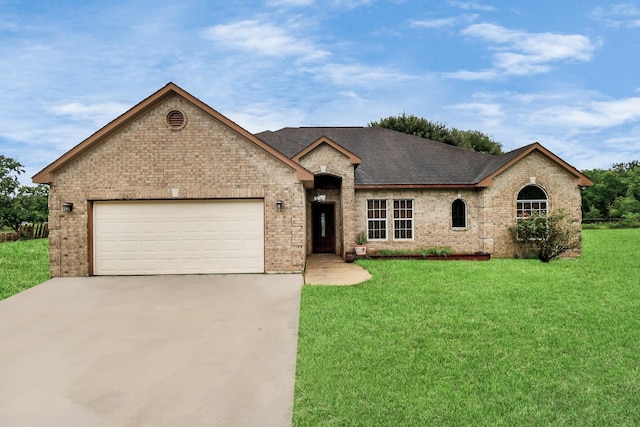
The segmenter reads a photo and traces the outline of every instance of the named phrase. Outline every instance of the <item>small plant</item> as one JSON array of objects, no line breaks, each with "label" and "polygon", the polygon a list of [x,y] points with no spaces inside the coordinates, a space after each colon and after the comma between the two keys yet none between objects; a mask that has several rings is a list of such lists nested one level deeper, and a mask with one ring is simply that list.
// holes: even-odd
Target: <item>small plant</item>
[{"label": "small plant", "polygon": [[418,255],[423,257],[432,256],[446,257],[453,253],[451,247],[446,246],[444,247],[431,247],[415,249],[399,249],[395,250],[391,249],[385,249],[377,251],[376,254],[382,256],[403,256]]},{"label": "small plant", "polygon": [[359,245],[365,245],[367,241],[367,236],[366,232],[362,231],[357,235],[356,242]]},{"label": "small plant", "polygon": [[427,255],[437,256],[444,257],[448,256],[452,254],[452,250],[450,246],[446,246],[444,247],[432,247],[421,250],[422,251]]},{"label": "small plant", "polygon": [[575,219],[570,217],[564,210],[561,209],[547,215],[535,213],[524,218],[518,219],[516,225],[509,229],[516,241],[522,247],[524,256],[533,251],[542,262],[548,262],[553,259],[558,257],[563,253],[570,250],[580,248],[581,244],[581,233],[579,222]]}]

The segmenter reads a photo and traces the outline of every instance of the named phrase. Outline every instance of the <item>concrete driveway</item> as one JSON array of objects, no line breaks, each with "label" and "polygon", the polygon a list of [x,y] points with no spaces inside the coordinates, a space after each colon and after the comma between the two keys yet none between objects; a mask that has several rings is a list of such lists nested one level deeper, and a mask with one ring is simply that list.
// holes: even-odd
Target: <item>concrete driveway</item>
[{"label": "concrete driveway", "polygon": [[294,384],[300,295],[303,278],[297,275],[247,275],[57,278],[0,302],[0,426],[290,426]]}]

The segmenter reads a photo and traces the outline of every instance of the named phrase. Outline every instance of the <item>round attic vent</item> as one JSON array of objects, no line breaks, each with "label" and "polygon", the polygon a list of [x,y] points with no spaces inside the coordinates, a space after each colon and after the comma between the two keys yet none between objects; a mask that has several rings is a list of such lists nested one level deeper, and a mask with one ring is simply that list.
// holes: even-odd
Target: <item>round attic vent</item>
[{"label": "round attic vent", "polygon": [[177,110],[171,110],[167,115],[167,123],[170,128],[176,130],[182,129],[186,125],[186,120],[184,115],[181,111]]}]

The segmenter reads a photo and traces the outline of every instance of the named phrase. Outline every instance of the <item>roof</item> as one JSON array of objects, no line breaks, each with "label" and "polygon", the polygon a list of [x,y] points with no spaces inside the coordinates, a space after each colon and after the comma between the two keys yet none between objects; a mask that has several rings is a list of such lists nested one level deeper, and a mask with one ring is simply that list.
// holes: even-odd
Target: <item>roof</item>
[{"label": "roof", "polygon": [[355,183],[358,188],[375,187],[484,187],[490,185],[494,177],[527,155],[536,150],[573,175],[579,180],[579,185],[587,186],[593,184],[588,178],[536,142],[516,150],[496,156],[469,150],[379,127],[301,127],[297,128],[284,128],[274,132],[268,130],[255,135],[284,155],[297,161],[301,152],[309,152],[308,148],[323,138],[328,139],[361,159],[355,173]]},{"label": "roof", "polygon": [[313,175],[297,163],[243,128],[175,84],[171,82],[151,95],[74,147],[31,178],[34,183],[47,184],[55,182],[55,174],[71,163],[80,156],[121,128],[137,118],[144,112],[152,108],[168,96],[179,95],[214,118],[255,144],[296,172],[297,178],[307,187],[313,186]]}]

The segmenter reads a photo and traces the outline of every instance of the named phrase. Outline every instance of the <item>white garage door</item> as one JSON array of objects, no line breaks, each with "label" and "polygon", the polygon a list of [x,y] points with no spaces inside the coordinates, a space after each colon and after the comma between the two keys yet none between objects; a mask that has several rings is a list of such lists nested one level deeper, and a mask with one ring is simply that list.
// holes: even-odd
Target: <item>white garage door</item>
[{"label": "white garage door", "polygon": [[222,201],[140,201],[94,202],[93,214],[94,230],[94,275],[208,274],[215,273],[264,273],[264,213],[262,200],[226,200]]}]

